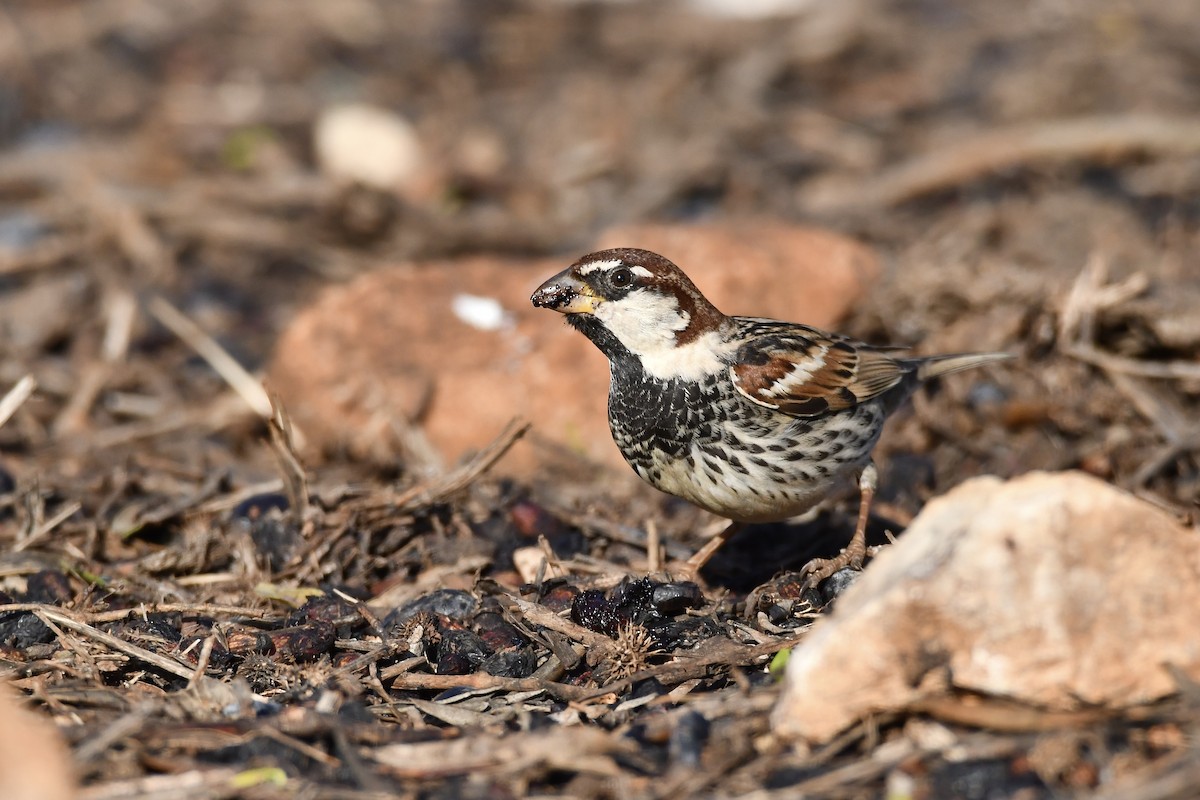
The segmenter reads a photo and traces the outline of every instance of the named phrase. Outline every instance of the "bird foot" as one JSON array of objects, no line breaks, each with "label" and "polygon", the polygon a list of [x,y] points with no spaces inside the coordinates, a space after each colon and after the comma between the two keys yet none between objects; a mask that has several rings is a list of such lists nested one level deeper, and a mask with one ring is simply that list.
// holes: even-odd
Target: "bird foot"
[{"label": "bird foot", "polygon": [[845,549],[836,557],[825,559],[812,559],[799,570],[804,577],[804,589],[815,589],[819,584],[839,571],[848,567],[854,570],[861,570],[865,554],[863,549],[851,547]]},{"label": "bird foot", "polygon": [[861,496],[858,517],[855,532],[848,546],[835,557],[827,559],[813,559],[801,568],[801,574],[805,576],[802,587],[806,590],[814,589],[822,582],[839,571],[848,567],[856,571],[861,570],[864,559],[868,551],[866,544],[866,531],[871,503],[875,493],[878,479],[876,467],[873,462],[868,462],[861,471],[858,479]]}]

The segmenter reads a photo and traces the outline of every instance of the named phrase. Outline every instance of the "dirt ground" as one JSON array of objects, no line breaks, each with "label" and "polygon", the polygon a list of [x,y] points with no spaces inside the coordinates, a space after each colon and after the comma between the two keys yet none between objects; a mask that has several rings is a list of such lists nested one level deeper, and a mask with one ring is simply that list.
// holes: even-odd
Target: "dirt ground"
[{"label": "dirt ground", "polygon": [[[848,501],[810,522],[761,528],[735,539],[695,585],[648,572],[647,540],[661,535],[669,558],[687,557],[713,520],[656,494],[555,474],[503,478],[503,450],[525,430],[519,421],[465,462],[435,471],[417,459],[298,458],[281,411],[257,388],[287,323],[326,287],[404,262],[478,255],[570,261],[610,225],[654,221],[700,223],[758,216],[827,227],[875,247],[885,271],[838,327],[861,338],[934,352],[997,348],[1017,355],[1007,366],[933,388],[893,422],[878,452],[883,488],[871,535],[899,534],[929,498],[974,475],[1081,468],[1190,520],[1200,496],[1200,15],[1193,0],[813,0],[773,19],[722,15],[716,2],[480,0],[8,0],[0,8],[0,394],[11,391],[0,441],[0,671],[67,739],[83,798],[683,797],[1193,797],[1200,780],[1196,686],[1163,703],[1076,720],[1008,706],[973,716],[927,708],[868,719],[819,748],[795,749],[773,738],[766,715],[779,693],[775,655],[800,640],[834,592],[801,592],[793,568],[838,548],[855,511]],[[327,109],[353,100],[397,112],[412,124],[422,156],[393,191],[348,184],[318,164],[313,127]],[[516,553],[548,561],[518,578]]]}]

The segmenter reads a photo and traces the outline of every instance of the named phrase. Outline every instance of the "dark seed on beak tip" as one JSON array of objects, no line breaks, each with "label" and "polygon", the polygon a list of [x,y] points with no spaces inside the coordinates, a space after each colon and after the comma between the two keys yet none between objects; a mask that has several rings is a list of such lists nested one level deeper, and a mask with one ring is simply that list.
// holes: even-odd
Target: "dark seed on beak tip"
[{"label": "dark seed on beak tip", "polygon": [[544,286],[535,291],[531,297],[531,302],[535,307],[556,308],[569,301],[573,293],[568,288],[557,285]]}]

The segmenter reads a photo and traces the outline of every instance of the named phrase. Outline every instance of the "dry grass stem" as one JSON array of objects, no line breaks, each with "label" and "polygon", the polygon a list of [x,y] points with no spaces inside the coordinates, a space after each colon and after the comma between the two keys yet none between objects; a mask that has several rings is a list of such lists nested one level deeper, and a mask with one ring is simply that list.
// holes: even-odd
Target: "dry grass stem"
[{"label": "dry grass stem", "polygon": [[255,413],[264,419],[269,419],[273,413],[270,399],[262,384],[243,367],[215,340],[163,298],[155,296],[148,301],[147,308],[154,317],[186,343],[212,367]]},{"label": "dry grass stem", "polygon": [[809,200],[809,207],[825,213],[856,208],[874,208],[894,206],[936,192],[945,191],[1005,170],[1071,160],[1086,161],[1110,161],[1146,153],[1188,155],[1200,152],[1200,124],[1191,118],[1129,114],[1120,116],[1099,116],[1065,120],[1054,120],[985,131],[906,160],[853,187],[813,195]]},{"label": "dry grass stem", "polygon": [[33,611],[37,616],[48,624],[52,623],[104,645],[110,649],[125,654],[171,674],[190,681],[194,674],[194,669],[172,659],[157,654],[97,629],[90,625],[80,622],[52,607],[44,606]]},{"label": "dry grass stem", "polygon": [[12,416],[28,399],[36,388],[38,384],[32,375],[26,375],[17,382],[5,395],[0,401],[0,428],[4,425]]},{"label": "dry grass stem", "polygon": [[284,407],[276,396],[272,394],[270,398],[272,412],[268,422],[272,452],[278,463],[283,476],[283,481],[289,500],[288,515],[297,526],[301,526],[306,518],[309,502],[307,476],[296,452],[296,445],[293,427]]}]

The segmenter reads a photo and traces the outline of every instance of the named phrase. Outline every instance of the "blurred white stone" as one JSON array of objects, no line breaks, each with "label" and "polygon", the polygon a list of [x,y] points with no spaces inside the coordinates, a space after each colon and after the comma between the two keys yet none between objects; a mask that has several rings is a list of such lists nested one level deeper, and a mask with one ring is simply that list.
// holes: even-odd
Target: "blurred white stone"
[{"label": "blurred white stone", "polygon": [[543,580],[556,577],[562,577],[566,574],[564,570],[548,562],[545,552],[539,546],[528,546],[515,549],[512,556],[513,564],[524,583],[535,583],[541,576]]},{"label": "blurred white stone", "polygon": [[382,108],[363,104],[350,104],[327,109],[318,117],[314,132],[314,149],[318,165],[323,172],[340,181],[355,182],[386,191],[395,191],[416,177],[421,167],[422,147],[413,126],[401,116]]},{"label": "blurred white stone", "polygon": [[[828,0],[690,0],[690,4],[695,11],[713,16],[744,19],[753,19],[794,15],[806,11],[811,7]],[[840,0],[833,0],[834,4]]]},{"label": "blurred white stone", "polygon": [[490,331],[499,330],[513,325],[512,315],[506,312],[502,304],[494,298],[461,293],[455,295],[451,303],[452,311],[458,319],[479,330]]},{"label": "blurred white stone", "polygon": [[1155,700],[1178,690],[1172,669],[1200,681],[1200,535],[1160,509],[1083,473],[1034,473],[1006,482],[990,477],[971,480],[929,504],[896,543],[881,554],[789,658],[786,688],[772,718],[777,733],[811,742],[824,742],[866,715],[900,709],[922,697],[954,689],[1013,699],[1052,710],[1126,706]]}]

